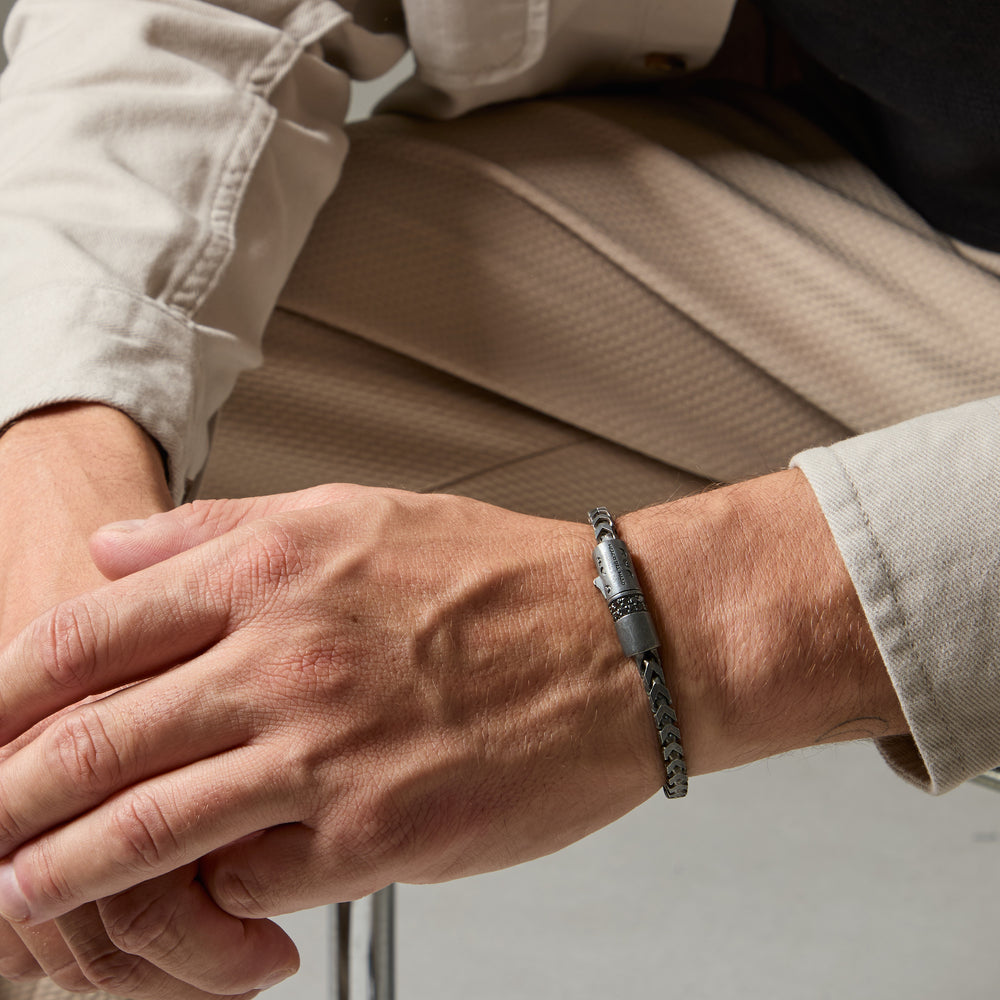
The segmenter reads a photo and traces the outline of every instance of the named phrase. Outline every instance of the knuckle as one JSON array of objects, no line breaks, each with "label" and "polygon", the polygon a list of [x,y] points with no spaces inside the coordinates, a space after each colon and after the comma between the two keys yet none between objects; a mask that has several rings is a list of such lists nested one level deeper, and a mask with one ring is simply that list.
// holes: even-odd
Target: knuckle
[{"label": "knuckle", "polygon": [[[290,648],[287,652],[276,652],[258,668],[258,677],[266,682],[270,691],[299,699],[304,703],[320,701],[324,704],[346,705],[357,688],[354,678],[341,668],[335,652],[328,649],[318,649],[304,642],[301,649]],[[306,794],[310,789],[315,791],[316,771],[328,760],[328,747],[304,744],[290,749],[279,763],[279,774],[285,781],[292,781],[299,794]],[[339,709],[346,716],[347,710]]]},{"label": "knuckle", "polygon": [[98,634],[100,613],[98,606],[83,598],[56,606],[43,625],[43,634],[39,637],[40,663],[48,682],[56,688],[76,692],[90,689],[95,677],[94,639]]},{"label": "knuckle", "polygon": [[169,818],[154,795],[148,789],[134,788],[120,803],[110,819],[112,838],[117,847],[119,863],[126,871],[143,873],[157,869],[178,851],[178,841]]},{"label": "knuckle", "polygon": [[238,868],[229,866],[218,869],[212,874],[209,892],[219,907],[233,916],[244,918],[262,918],[272,915],[267,905],[270,891],[266,882],[258,877],[251,868],[243,865]]},{"label": "knuckle", "polygon": [[175,527],[179,526],[181,531],[196,538],[215,535],[229,530],[235,526],[236,520],[229,502],[212,499],[195,499],[162,516],[169,519]]},{"label": "knuckle", "polygon": [[9,809],[7,803],[0,797],[0,844],[7,845],[23,843],[27,838],[27,832],[23,824]]},{"label": "knuckle", "polygon": [[148,974],[148,965],[142,957],[126,953],[112,946],[79,959],[84,974],[88,982],[88,990],[96,987],[112,994],[129,995],[139,991]]},{"label": "knuckle", "polygon": [[358,789],[351,800],[341,804],[336,821],[334,845],[330,852],[336,857],[338,866],[345,874],[343,881],[355,897],[372,893],[387,883],[386,873],[404,877],[405,871],[426,870],[427,860],[439,856],[442,846],[453,844],[461,835],[461,824],[455,821],[454,794],[429,791],[413,801],[378,791]]},{"label": "knuckle", "polygon": [[384,537],[384,533],[396,529],[412,520],[413,499],[411,495],[394,491],[377,491],[372,495],[364,499],[364,511],[366,522],[373,530],[375,535]]},{"label": "knuckle", "polygon": [[50,773],[65,776],[71,788],[85,792],[100,792],[114,785],[121,777],[121,764],[117,750],[108,733],[97,707],[88,705],[80,708],[66,716],[52,727],[46,741]]},{"label": "knuckle", "polygon": [[71,886],[62,873],[53,854],[50,843],[44,839],[29,847],[31,851],[32,881],[34,893],[47,909],[63,909],[74,900],[74,894]]},{"label": "knuckle", "polygon": [[100,911],[108,937],[120,950],[133,954],[142,955],[149,959],[162,959],[172,954],[180,947],[183,937],[182,930],[176,918],[176,908],[163,897],[138,901],[131,898],[131,894],[124,894],[100,901]]},{"label": "knuckle", "polygon": [[281,523],[274,520],[258,522],[252,525],[252,557],[249,563],[249,568],[258,584],[268,588],[297,576],[303,565],[303,556],[297,541],[293,536]]},{"label": "knuckle", "polygon": [[33,980],[41,978],[44,974],[37,962],[26,952],[16,955],[6,955],[0,956],[0,976],[13,982]]},{"label": "knuckle", "polygon": [[93,991],[94,985],[83,972],[78,962],[74,960],[59,968],[48,973],[50,979],[65,991],[73,993],[85,993]]}]

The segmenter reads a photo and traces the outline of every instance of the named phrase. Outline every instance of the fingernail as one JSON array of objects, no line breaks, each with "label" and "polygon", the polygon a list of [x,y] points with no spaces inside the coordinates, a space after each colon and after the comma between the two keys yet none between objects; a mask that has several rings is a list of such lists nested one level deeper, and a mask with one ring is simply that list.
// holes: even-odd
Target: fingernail
[{"label": "fingernail", "polygon": [[29,906],[16,877],[13,866],[10,862],[2,862],[0,866],[0,915],[11,921],[19,922],[27,920],[31,915]]},{"label": "fingernail", "polygon": [[270,976],[261,984],[256,988],[260,990],[264,990],[272,987],[282,982],[294,974],[298,970],[285,968],[274,973]]},{"label": "fingernail", "polygon": [[104,525],[97,529],[100,532],[121,532],[125,533],[135,531],[145,525],[146,519],[136,519],[117,522]]}]

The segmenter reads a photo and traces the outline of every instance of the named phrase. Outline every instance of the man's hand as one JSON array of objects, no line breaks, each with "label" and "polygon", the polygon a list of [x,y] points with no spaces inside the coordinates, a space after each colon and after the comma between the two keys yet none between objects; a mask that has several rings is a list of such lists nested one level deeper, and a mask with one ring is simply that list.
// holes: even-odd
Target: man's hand
[{"label": "man's hand", "polygon": [[[0,577],[0,645],[5,644],[38,614],[64,600],[106,584],[88,552],[88,539],[96,528],[110,519],[141,518],[170,507],[159,454],[144,433],[124,415],[100,405],[69,404],[44,410],[11,427],[0,439],[0,555],[5,572]],[[141,981],[134,997],[203,998],[210,994],[186,985],[142,959],[122,952],[108,937],[96,905],[91,903],[54,921],[32,926],[0,922],[0,975],[25,980],[46,974],[71,991]],[[206,898],[189,870],[169,874],[148,890],[158,894],[188,922],[188,936],[178,944],[198,942],[189,964],[215,966],[220,981],[228,970],[225,955],[245,964],[248,953],[241,923],[226,917],[240,932],[238,941],[216,940],[204,934]],[[255,971],[262,981],[272,973],[274,960],[286,970],[296,962],[294,948],[277,927],[273,929],[282,939],[257,950],[264,960]],[[10,758],[18,747],[36,739],[53,720],[48,720],[0,750],[0,761]],[[22,674],[23,683],[50,684],[52,678]],[[21,727],[8,718],[7,736]],[[220,944],[234,945],[218,951]]]},{"label": "man's hand", "polygon": [[[148,880],[200,861],[200,881],[219,908],[237,917],[256,917],[365,894],[391,881],[428,882],[501,867],[556,850],[621,815],[656,790],[664,777],[648,708],[633,667],[622,658],[603,602],[593,586],[589,527],[519,515],[463,499],[334,485],[280,497],[203,503],[153,517],[138,529],[99,532],[93,554],[109,576],[131,575],[41,617],[0,656],[1,737],[84,697],[127,686],[60,717],[0,766],[0,853],[14,853],[0,869],[0,908],[32,925],[95,899],[113,938],[141,925],[147,937],[172,939],[173,914],[150,907]],[[829,532],[801,475],[792,471],[620,519],[665,638],[665,663],[692,776],[814,742],[904,731],[901,713]],[[51,676],[48,688],[24,679]]]},{"label": "man's hand", "polygon": [[[204,503],[152,518],[142,531],[101,533],[93,554],[108,573],[132,574],[37,621],[0,657],[0,738],[61,708],[66,702],[141,680],[59,719],[0,768],[0,856],[58,822],[78,821],[21,849],[13,861],[36,921],[202,859],[201,880],[223,910],[241,917],[255,917],[367,894],[393,880],[432,881],[498,868],[555,850],[620,816],[657,789],[660,776],[641,685],[622,661],[604,604],[592,584],[592,534],[587,526],[528,517],[460,498],[333,485],[283,497]],[[99,905],[109,928],[128,922],[143,903],[143,887]],[[46,687],[19,678],[51,676]]]}]

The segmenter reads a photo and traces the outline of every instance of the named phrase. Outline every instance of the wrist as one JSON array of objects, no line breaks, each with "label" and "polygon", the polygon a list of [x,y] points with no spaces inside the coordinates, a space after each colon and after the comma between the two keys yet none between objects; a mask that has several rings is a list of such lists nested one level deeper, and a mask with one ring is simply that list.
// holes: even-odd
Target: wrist
[{"label": "wrist", "polygon": [[153,441],[125,414],[98,404],[66,404],[39,411],[12,425],[0,439],[0,558],[5,571],[0,577],[0,643],[37,614],[53,604],[104,582],[89,556],[89,534],[108,521],[146,517],[171,505],[159,452]]},{"label": "wrist", "polygon": [[691,775],[734,766],[796,748],[864,736],[880,736],[907,731],[902,712],[843,561],[807,481],[795,469],[627,515],[620,523],[646,589],[647,601],[661,632],[666,679],[675,703]]},{"label": "wrist", "polygon": [[75,465],[90,465],[94,480],[116,477],[141,480],[152,489],[164,483],[164,466],[157,444],[126,414],[104,404],[72,402],[46,407],[25,415],[6,427],[0,436],[0,468],[23,466],[25,470],[39,467],[39,461],[56,456],[72,455]]}]

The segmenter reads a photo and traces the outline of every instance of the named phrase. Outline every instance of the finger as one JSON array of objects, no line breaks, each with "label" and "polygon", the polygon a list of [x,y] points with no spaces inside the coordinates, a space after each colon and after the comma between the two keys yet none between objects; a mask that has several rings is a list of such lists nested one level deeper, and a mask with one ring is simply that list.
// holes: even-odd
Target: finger
[{"label": "finger", "polygon": [[[197,655],[224,634],[231,617],[231,588],[226,592],[213,578],[232,574],[232,568],[218,565],[224,554],[216,554],[214,563],[201,552],[182,555],[167,568],[161,566],[65,602],[36,619],[0,652],[0,744],[11,741],[45,717],[88,696],[114,689]],[[247,549],[248,563],[255,558],[252,548]]]},{"label": "finger", "polygon": [[115,894],[186,865],[221,846],[280,823],[298,820],[302,804],[295,801],[291,783],[267,781],[274,770],[263,747],[241,747],[131,787],[87,814],[24,845],[0,865],[0,914],[16,923],[39,923],[68,912],[88,902]]},{"label": "finger", "polygon": [[97,906],[109,939],[123,952],[138,955],[175,978],[206,991],[228,994],[271,987],[298,971],[298,950],[285,932],[270,920],[241,920],[219,909],[198,879],[198,866],[194,864],[98,902]]},{"label": "finger", "polygon": [[[60,919],[58,926],[84,975],[89,989],[99,988],[114,995],[128,997],[132,1000],[207,1000],[218,995],[201,990],[168,974],[140,956],[124,952],[114,944],[106,932],[97,905],[91,903]],[[255,990],[243,993],[243,999],[257,995]],[[225,1000],[238,1000],[230,994]]]},{"label": "finger", "polygon": [[[4,921],[0,921],[0,976],[15,982],[33,980],[45,976],[44,970],[13,927]],[[41,930],[32,927],[32,931]]]},{"label": "finger", "polygon": [[[63,603],[39,617],[0,652],[0,745],[7,743],[46,716],[85,697],[124,685],[194,656],[223,635],[230,623],[252,612],[261,587],[284,577],[287,536],[279,532],[255,532],[247,525],[210,550],[197,548],[102,588]],[[292,495],[288,502],[315,507],[333,491],[342,497],[364,489],[360,486],[322,487]]]},{"label": "finger", "polygon": [[73,711],[76,706],[69,706],[44,718],[14,739],[0,747],[0,765],[12,757],[20,750],[37,738],[65,714]]},{"label": "finger", "polygon": [[248,706],[200,681],[207,663],[217,658],[211,653],[170,673],[62,713],[29,743],[0,765],[0,857],[6,856],[28,840],[95,807],[125,787],[231,749],[249,740],[253,731]]},{"label": "finger", "polygon": [[336,901],[359,899],[383,887],[387,882],[379,877],[369,865],[352,856],[347,856],[314,830],[304,825],[294,824],[268,830],[255,837],[220,848],[201,860],[200,877],[210,895],[224,911],[240,917],[259,917],[314,907]]},{"label": "finger", "polygon": [[[21,947],[27,952],[35,970],[27,966],[27,980],[47,976],[64,989],[74,991],[93,988],[79,967],[74,956],[54,922],[34,926],[2,924],[19,942]],[[18,955],[18,961],[23,960],[23,955]]]},{"label": "finger", "polygon": [[293,493],[242,499],[198,500],[170,511],[156,514],[143,521],[121,522],[103,526],[92,537],[90,543],[91,556],[100,571],[109,579],[117,579],[148,567],[226,533],[244,524],[277,513],[323,505],[350,491],[352,487],[323,486]]}]

